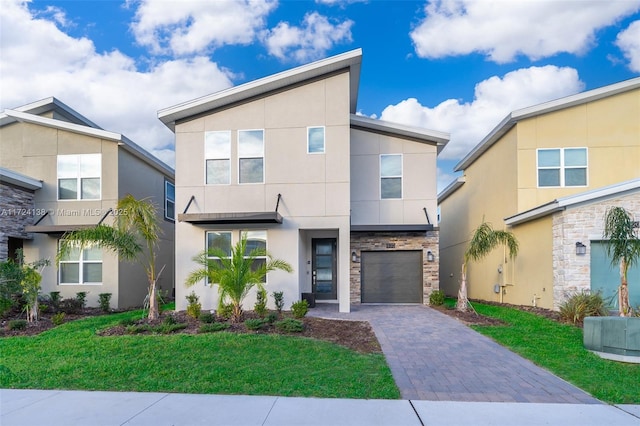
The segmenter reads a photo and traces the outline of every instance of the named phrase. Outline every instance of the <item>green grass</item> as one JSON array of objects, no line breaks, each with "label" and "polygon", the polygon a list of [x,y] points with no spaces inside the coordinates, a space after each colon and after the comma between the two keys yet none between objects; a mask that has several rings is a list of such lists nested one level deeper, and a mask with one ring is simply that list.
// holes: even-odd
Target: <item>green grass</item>
[{"label": "green grass", "polygon": [[478,313],[503,320],[508,326],[473,326],[475,330],[493,339],[497,342],[591,394],[602,401],[616,404],[623,403],[640,404],[640,365],[622,363],[603,359],[585,349],[583,345],[583,333],[582,329],[572,325],[558,323],[534,314],[512,308],[472,303]]},{"label": "green grass", "polygon": [[397,399],[400,395],[383,355],[379,354],[363,355],[333,344],[306,338],[274,335],[246,335],[223,332],[198,335],[150,335],[99,337],[95,331],[115,325],[124,318],[131,317],[140,318],[141,312],[137,311],[70,322],[33,337],[0,338],[0,388],[65,389],[265,395],[352,398],[374,398]]}]

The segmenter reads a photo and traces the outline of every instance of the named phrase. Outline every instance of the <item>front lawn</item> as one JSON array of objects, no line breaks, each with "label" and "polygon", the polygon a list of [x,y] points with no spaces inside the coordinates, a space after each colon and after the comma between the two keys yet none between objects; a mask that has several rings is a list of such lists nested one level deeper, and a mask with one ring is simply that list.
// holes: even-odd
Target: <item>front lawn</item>
[{"label": "front lawn", "polygon": [[640,365],[622,363],[603,359],[585,349],[583,345],[583,332],[581,328],[572,325],[564,324],[527,312],[513,308],[472,303],[479,314],[500,319],[509,325],[503,326],[472,326],[475,330],[493,339],[497,342],[591,394],[598,399],[610,403],[640,404]]},{"label": "front lawn", "polygon": [[382,354],[360,354],[335,344],[307,338],[273,335],[218,333],[190,335],[142,335],[100,337],[95,332],[115,325],[122,319],[128,317],[140,318],[141,312],[128,313],[90,318],[67,323],[39,335],[30,337],[11,337],[0,339],[0,388],[60,389],[167,392],[354,398],[373,398],[396,399],[401,397]]}]

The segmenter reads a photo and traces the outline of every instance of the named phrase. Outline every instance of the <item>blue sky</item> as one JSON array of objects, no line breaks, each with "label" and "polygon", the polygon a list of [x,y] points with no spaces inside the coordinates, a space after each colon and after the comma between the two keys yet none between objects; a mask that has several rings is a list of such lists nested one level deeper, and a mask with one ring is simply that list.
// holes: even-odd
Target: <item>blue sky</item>
[{"label": "blue sky", "polygon": [[438,185],[441,190],[453,177],[453,166],[510,111],[635,77],[640,76],[640,0],[564,1],[527,0],[498,1],[480,0],[400,1],[317,0],[313,1],[174,1],[160,0],[94,1],[0,0],[0,109],[15,107],[53,95],[108,130],[124,134],[173,166],[173,134],[155,118],[159,109],[309,62],[356,48],[364,49],[357,111],[365,115],[451,133],[451,141],[439,159]]}]

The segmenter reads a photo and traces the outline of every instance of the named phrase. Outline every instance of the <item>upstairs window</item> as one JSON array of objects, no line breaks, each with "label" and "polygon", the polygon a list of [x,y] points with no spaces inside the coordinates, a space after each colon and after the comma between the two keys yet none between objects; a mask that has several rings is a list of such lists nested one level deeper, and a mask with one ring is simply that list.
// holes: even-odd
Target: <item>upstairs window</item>
[{"label": "upstairs window", "polygon": [[59,261],[59,283],[62,285],[102,284],[102,249],[95,247],[90,247],[83,250],[77,249],[73,249],[63,258]]},{"label": "upstairs window", "polygon": [[381,199],[402,199],[402,154],[391,154],[389,155],[380,155],[380,191]]},{"label": "upstairs window", "polygon": [[325,153],[325,127],[307,127],[307,152],[311,154],[316,153]]},{"label": "upstairs window", "polygon": [[175,221],[175,188],[174,184],[168,181],[165,181],[165,210],[164,208],[165,213],[164,215],[166,220]]},{"label": "upstairs window", "polygon": [[83,154],[81,155],[58,155],[57,160],[58,200],[99,200],[101,197],[101,154]]},{"label": "upstairs window", "polygon": [[239,172],[239,184],[264,183],[264,130],[240,130],[238,133],[238,150]]},{"label": "upstairs window", "polygon": [[231,131],[213,131],[205,133],[205,154],[206,184],[212,184],[217,185],[230,184]]},{"label": "upstairs window", "polygon": [[587,186],[587,148],[559,148],[557,149],[537,149],[537,163],[538,187],[564,187]]}]

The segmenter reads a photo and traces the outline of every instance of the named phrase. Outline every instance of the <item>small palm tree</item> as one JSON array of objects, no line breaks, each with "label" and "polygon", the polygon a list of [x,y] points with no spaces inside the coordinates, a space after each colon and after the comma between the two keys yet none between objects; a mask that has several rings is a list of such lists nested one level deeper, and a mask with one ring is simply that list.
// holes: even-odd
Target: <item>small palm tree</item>
[{"label": "small palm tree", "polygon": [[94,246],[106,249],[118,254],[120,258],[130,261],[137,260],[143,265],[148,281],[148,302],[149,308],[148,319],[157,319],[159,315],[157,296],[157,283],[164,267],[158,272],[156,266],[156,253],[161,231],[158,221],[157,208],[149,199],[138,200],[129,194],[120,200],[117,205],[118,214],[112,226],[101,224],[93,228],[84,229],[66,233],[62,238],[57,258],[58,262],[76,248],[81,250],[87,247]]},{"label": "small palm tree", "polygon": [[632,310],[629,303],[629,297],[627,277],[628,269],[635,264],[640,256],[640,241],[634,228],[634,222],[631,214],[622,207],[609,207],[605,214],[605,222],[603,235],[604,239],[608,240],[607,246],[607,250],[613,266],[619,265],[621,282],[618,293],[618,299],[620,312],[620,316],[628,316],[632,315]]},{"label": "small palm tree", "polygon": [[469,304],[467,293],[466,271],[469,261],[478,261],[487,256],[493,249],[499,245],[506,245],[509,250],[509,257],[512,258],[516,256],[518,251],[518,242],[514,235],[509,231],[494,230],[490,224],[483,221],[483,223],[476,228],[468,247],[465,252],[463,261],[461,283],[458,295],[457,310],[465,312]]},{"label": "small palm tree", "polygon": [[[192,259],[202,267],[190,273],[186,280],[185,285],[190,287],[205,279],[210,283],[217,283],[219,295],[219,307],[223,306],[226,300],[230,300],[233,307],[232,321],[240,322],[242,314],[242,302],[252,288],[257,286],[260,291],[264,290],[263,279],[268,272],[276,270],[293,271],[292,267],[286,262],[282,260],[272,259],[270,254],[263,248],[255,248],[247,254],[247,238],[245,234],[233,248],[230,258],[224,250],[217,248],[213,248],[208,253],[204,251]],[[267,261],[256,268],[253,262],[259,257],[266,257]]]}]

